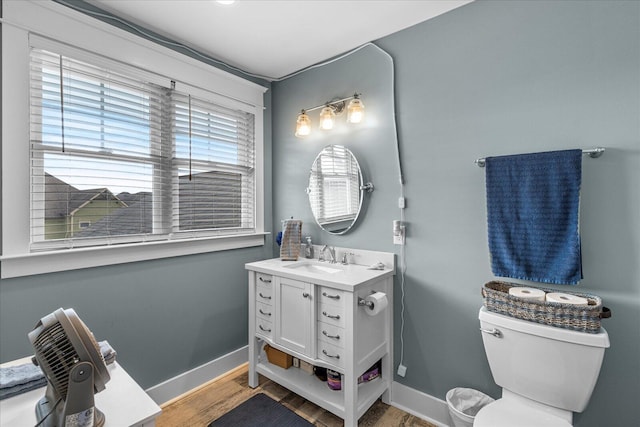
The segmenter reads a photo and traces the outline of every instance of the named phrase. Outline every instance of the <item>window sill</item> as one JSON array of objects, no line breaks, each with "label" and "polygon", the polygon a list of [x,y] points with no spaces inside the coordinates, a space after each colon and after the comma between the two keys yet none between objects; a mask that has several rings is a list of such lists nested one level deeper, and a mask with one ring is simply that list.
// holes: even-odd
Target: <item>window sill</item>
[{"label": "window sill", "polygon": [[264,236],[269,233],[255,233],[255,234],[156,242],[111,246],[73,249],[32,253],[22,255],[6,256],[0,257],[1,265],[1,279],[72,270],[173,257],[259,246],[264,245]]}]

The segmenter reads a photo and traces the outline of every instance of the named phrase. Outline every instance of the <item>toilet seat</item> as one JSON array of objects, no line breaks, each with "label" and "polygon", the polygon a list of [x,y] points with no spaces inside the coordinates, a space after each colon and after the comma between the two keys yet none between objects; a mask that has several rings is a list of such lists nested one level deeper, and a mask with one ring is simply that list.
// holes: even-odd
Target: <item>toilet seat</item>
[{"label": "toilet seat", "polygon": [[499,399],[480,410],[475,417],[473,427],[571,427],[571,423],[557,416],[543,410],[531,407],[512,400]]}]

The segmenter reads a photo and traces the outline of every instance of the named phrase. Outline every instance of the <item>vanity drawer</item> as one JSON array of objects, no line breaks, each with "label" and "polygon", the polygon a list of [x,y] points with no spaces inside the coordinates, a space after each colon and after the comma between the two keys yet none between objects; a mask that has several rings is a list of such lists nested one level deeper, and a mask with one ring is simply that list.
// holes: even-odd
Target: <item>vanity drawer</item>
[{"label": "vanity drawer", "polygon": [[319,292],[318,298],[321,305],[334,305],[344,306],[344,291],[337,290],[332,288],[324,287],[320,287],[318,292]]},{"label": "vanity drawer", "polygon": [[339,347],[333,345],[319,340],[318,345],[318,353],[317,358],[339,367],[344,367],[344,350]]},{"label": "vanity drawer", "polygon": [[273,316],[273,308],[271,305],[263,303],[257,300],[256,305],[256,316],[261,318],[270,322],[272,322]]},{"label": "vanity drawer", "polygon": [[322,322],[317,322],[317,335],[318,339],[324,342],[334,345],[343,349],[344,347],[344,329],[333,325]]},{"label": "vanity drawer", "polygon": [[325,304],[321,303],[319,306],[318,315],[318,321],[319,321],[335,326],[339,327],[344,328],[344,307],[341,305]]},{"label": "vanity drawer", "polygon": [[270,289],[272,286],[272,281],[273,279],[271,275],[260,273],[256,273],[256,283],[260,285],[264,285],[269,287]]},{"label": "vanity drawer", "polygon": [[260,335],[270,339],[272,339],[273,335],[273,326],[272,322],[256,316],[256,330],[255,328],[256,335]]},{"label": "vanity drawer", "polygon": [[[258,279],[256,282],[256,301],[259,302],[270,305],[272,305],[273,298],[273,287],[271,282],[261,282],[259,278],[264,278],[264,275],[258,275]],[[264,279],[267,280],[272,280],[270,279]],[[266,277],[271,277],[270,275]]]}]

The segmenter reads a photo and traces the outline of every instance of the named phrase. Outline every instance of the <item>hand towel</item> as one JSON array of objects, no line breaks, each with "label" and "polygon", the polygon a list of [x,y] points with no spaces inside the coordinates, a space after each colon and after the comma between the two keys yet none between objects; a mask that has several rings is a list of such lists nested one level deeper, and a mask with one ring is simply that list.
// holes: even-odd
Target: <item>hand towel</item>
[{"label": "hand towel", "polygon": [[102,355],[106,365],[108,365],[114,362],[116,358],[117,354],[117,353],[105,339],[104,341],[102,341],[98,342],[100,349]]},{"label": "hand towel", "polygon": [[47,381],[41,369],[32,363],[27,363],[20,365],[0,368],[0,400],[2,400],[35,389],[45,386]]},{"label": "hand towel", "polygon": [[25,364],[0,368],[0,389],[10,388],[17,385],[26,384],[32,382],[36,382],[45,378],[41,368],[32,363],[25,363]]},{"label": "hand towel", "polygon": [[486,184],[488,235],[492,271],[496,276],[522,279],[555,284],[577,284],[582,277],[582,272],[579,227],[579,202],[582,154],[580,149],[510,156],[490,157],[486,159]]},{"label": "hand towel", "polygon": [[282,241],[280,249],[280,259],[288,261],[293,261],[297,260],[300,252],[302,221],[300,220],[290,219],[284,221],[283,230]]}]

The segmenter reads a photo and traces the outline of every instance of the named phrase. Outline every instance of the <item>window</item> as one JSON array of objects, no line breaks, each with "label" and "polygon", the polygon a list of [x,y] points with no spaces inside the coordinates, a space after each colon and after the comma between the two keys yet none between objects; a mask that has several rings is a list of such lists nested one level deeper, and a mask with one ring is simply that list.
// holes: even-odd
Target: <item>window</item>
[{"label": "window", "polygon": [[228,108],[164,87],[55,53],[39,49],[31,49],[31,246],[33,251],[64,247],[92,246],[254,231],[254,114]]}]

